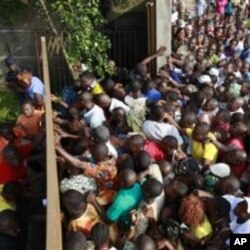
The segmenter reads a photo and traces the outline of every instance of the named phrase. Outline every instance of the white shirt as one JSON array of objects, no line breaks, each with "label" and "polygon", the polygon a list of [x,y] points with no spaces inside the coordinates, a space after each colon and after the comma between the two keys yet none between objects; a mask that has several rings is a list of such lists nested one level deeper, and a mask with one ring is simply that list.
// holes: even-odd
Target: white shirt
[{"label": "white shirt", "polygon": [[[242,202],[244,199],[230,195],[224,195],[223,198],[227,199],[230,204],[231,207],[230,212],[230,220],[231,220],[230,224],[230,228],[233,234],[250,234],[250,219],[249,219],[245,222],[241,224],[237,223],[237,217],[234,213],[234,210],[240,202]],[[228,240],[226,242],[229,246],[229,240]]]},{"label": "white shirt", "polygon": [[148,120],[144,122],[142,126],[142,131],[146,136],[149,140],[155,141],[159,143],[165,136],[172,136],[176,137],[177,140],[179,145],[183,144],[183,140],[175,126],[163,122],[159,122]]},{"label": "white shirt", "polygon": [[86,121],[90,126],[92,128],[94,128],[103,125],[103,123],[106,119],[103,111],[100,107],[94,104],[94,105],[89,111],[85,112],[84,110],[83,115],[83,116]]},{"label": "white shirt", "polygon": [[244,114],[244,111],[241,107],[237,110],[229,113],[232,115],[235,113],[239,113]]},{"label": "white shirt", "polygon": [[[156,220],[157,221],[159,217],[161,211],[165,201],[165,195],[163,190],[162,194],[155,199],[152,204],[146,204],[145,201],[142,201],[139,207],[138,212],[138,222],[136,226],[136,234],[135,238],[136,238],[140,235],[145,233],[147,229],[148,225],[148,219],[144,214],[143,210],[144,206],[149,207],[147,208],[152,208],[154,212],[154,217]],[[157,180],[161,183],[163,183],[163,178],[159,167],[157,164],[153,164],[149,166],[149,176]]]},{"label": "white shirt", "polygon": [[31,83],[29,87],[28,87],[26,91],[29,97],[33,100],[35,99],[35,94],[38,94],[44,97],[43,98],[45,97],[45,89],[44,85],[40,79],[36,77],[33,76],[31,79]]},{"label": "white shirt", "polygon": [[111,102],[109,109],[109,112],[112,113],[112,111],[116,108],[123,108],[127,114],[130,110],[130,108],[125,104],[121,101],[117,99],[113,98],[112,97]]},{"label": "white shirt", "polygon": [[109,155],[114,157],[116,160],[118,158],[118,154],[116,149],[115,148],[110,142],[109,140],[106,144],[106,146],[107,146],[109,151]]}]

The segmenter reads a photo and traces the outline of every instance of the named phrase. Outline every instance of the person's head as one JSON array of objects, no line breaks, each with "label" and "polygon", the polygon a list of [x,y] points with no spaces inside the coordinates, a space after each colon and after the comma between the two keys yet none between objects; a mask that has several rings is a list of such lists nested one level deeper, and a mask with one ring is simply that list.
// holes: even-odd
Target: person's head
[{"label": "person's head", "polygon": [[104,247],[107,247],[109,242],[109,229],[107,225],[103,223],[98,223],[92,228],[91,233],[91,239],[94,241],[95,247],[96,250],[100,250]]},{"label": "person's head", "polygon": [[205,102],[203,109],[203,110],[207,112],[214,111],[218,108],[219,104],[217,99],[213,98],[209,99]]},{"label": "person's head", "polygon": [[135,242],[136,248],[138,250],[156,250],[157,248],[156,244],[152,238],[146,234],[142,234],[138,237],[137,238]]},{"label": "person's head", "polygon": [[231,126],[231,136],[234,137],[243,137],[247,134],[248,130],[248,126],[245,122],[241,121],[240,121],[233,123]]},{"label": "person's head", "polygon": [[197,48],[196,55],[196,59],[199,63],[200,62],[204,59],[205,53],[205,52],[203,48],[199,48],[198,50]]},{"label": "person's head", "polygon": [[220,110],[219,110],[215,116],[213,123],[214,121],[214,124],[226,123],[230,123],[230,112],[227,110],[222,109]]},{"label": "person's head", "polygon": [[8,144],[3,150],[3,156],[6,162],[12,167],[16,168],[20,166],[22,162],[23,157],[22,156],[20,152],[16,146],[11,144]]},{"label": "person's head", "polygon": [[189,190],[187,185],[184,183],[176,179],[173,179],[169,184],[169,185],[164,188],[164,192],[167,199],[172,200],[180,199],[186,196]]},{"label": "person's head", "polygon": [[174,154],[178,148],[178,139],[177,141],[176,137],[172,136],[168,135],[170,136],[165,136],[162,140],[160,146],[161,144],[161,147],[166,155],[166,156],[171,158]]},{"label": "person's head", "polygon": [[227,109],[231,112],[235,112],[236,111],[244,105],[244,100],[240,97],[232,97],[229,101],[227,105]]},{"label": "person's head", "polygon": [[111,79],[108,79],[102,83],[103,88],[107,94],[112,95],[113,89],[115,85],[115,81]]},{"label": "person's head", "polygon": [[98,143],[96,144],[95,144],[91,151],[93,157],[96,162],[100,162],[104,161],[108,159],[108,155],[109,151],[107,145],[106,147],[105,143]]},{"label": "person's head", "polygon": [[20,182],[15,181],[11,181],[6,183],[5,183],[2,190],[1,194],[6,200],[11,201],[15,201],[20,195],[22,191],[22,186],[18,183]]},{"label": "person's head", "polygon": [[175,34],[175,38],[178,40],[184,40],[185,38],[185,29],[180,27],[181,28],[178,28]]},{"label": "person's head", "polygon": [[120,107],[115,108],[112,112],[112,122],[116,123],[114,124],[119,124],[123,122],[126,117],[126,113],[124,109]]},{"label": "person's head", "polygon": [[153,120],[159,122],[161,122],[163,119],[165,112],[164,108],[163,106],[155,105],[151,108],[150,113],[150,115],[152,119]]},{"label": "person's head", "polygon": [[95,128],[94,128],[91,133],[92,136],[94,141],[97,143],[106,143],[108,142],[110,138],[110,134],[109,129],[105,126],[99,126]]},{"label": "person's head", "polygon": [[11,125],[5,124],[3,125],[1,125],[0,128],[0,137],[2,137],[8,141],[12,143],[13,143],[15,139],[15,135]]},{"label": "person's head", "polygon": [[90,93],[86,92],[82,92],[84,93],[81,93],[79,97],[80,101],[80,103],[83,109],[90,108],[93,106],[93,97]]},{"label": "person's head", "polygon": [[143,150],[144,143],[144,139],[141,135],[137,134],[138,135],[133,135],[129,137],[125,143],[126,147],[130,152],[132,155],[136,155],[142,150]]},{"label": "person's head", "polygon": [[151,157],[149,153],[143,150],[142,151],[138,153],[138,154],[135,158],[136,164],[138,168],[138,172],[146,170],[151,165],[152,161]]},{"label": "person's head", "polygon": [[241,72],[244,73],[248,73],[249,72],[250,64],[247,62],[243,62],[243,64],[241,68]]},{"label": "person's head", "polygon": [[13,58],[15,57],[9,56],[6,58],[5,58],[4,62],[6,66],[7,67],[12,71],[14,72],[17,71],[18,66],[15,59]]},{"label": "person's head", "polygon": [[193,126],[196,122],[197,118],[196,120],[196,116],[194,112],[186,111],[185,110],[182,114],[180,121],[180,123],[179,121],[181,127],[184,128],[189,128],[193,127]]},{"label": "person's head", "polygon": [[142,63],[138,63],[137,65],[136,63],[135,69],[135,73],[141,76],[145,76],[147,73],[147,68],[146,64]]},{"label": "person's head", "polygon": [[89,90],[90,87],[91,89],[91,85],[95,79],[95,77],[93,73],[88,71],[83,72],[80,76],[80,79],[81,85],[85,90]]},{"label": "person's head", "polygon": [[213,98],[214,94],[214,90],[213,87],[209,86],[205,84],[205,85],[201,87],[201,91],[203,94],[205,99],[208,99]]},{"label": "person's head", "polygon": [[127,168],[126,169],[122,169],[119,174],[119,177],[118,175],[121,185],[121,187],[128,188],[132,187],[136,182],[137,181],[137,177],[136,173],[131,169]]},{"label": "person's head", "polygon": [[143,197],[144,201],[148,204],[152,204],[154,202],[155,198],[159,197],[162,194],[163,190],[163,184],[157,180],[153,178],[149,178],[143,183],[142,187],[143,193]]},{"label": "person's head", "polygon": [[163,177],[165,177],[172,173],[173,171],[173,167],[171,163],[165,160],[162,160],[158,162],[158,164],[159,166]]},{"label": "person's head", "polygon": [[185,224],[190,227],[195,227],[199,225],[203,220],[205,216],[204,207],[204,205],[201,199],[197,196],[193,195],[189,195],[189,196],[183,198],[182,202],[181,203],[180,209],[179,211],[180,217]]},{"label": "person's head", "polygon": [[203,105],[205,100],[205,95],[203,91],[197,91],[193,93],[190,98],[190,103],[192,103],[199,107]]},{"label": "person's head", "polygon": [[77,108],[73,106],[71,107],[69,107],[68,110],[69,119],[72,120],[78,120],[79,118],[79,112]]},{"label": "person's head", "polygon": [[75,232],[71,231],[67,236],[64,248],[64,250],[86,250],[87,248],[87,239],[85,235],[82,232],[78,231]]},{"label": "person's head", "polygon": [[134,81],[130,83],[130,91],[133,97],[133,98],[138,99],[136,98],[140,97],[142,85],[140,81]]},{"label": "person's head", "polygon": [[1,212],[0,213],[0,232],[1,232],[7,235],[12,237],[16,237],[20,231],[19,226],[18,218],[16,212],[8,209]]},{"label": "person's head", "polygon": [[197,42],[195,37],[192,37],[189,41],[188,47],[191,52],[195,51]]},{"label": "person's head", "polygon": [[17,78],[19,83],[23,88],[27,88],[29,87],[31,83],[32,73],[27,69],[19,67],[17,73]]},{"label": "person's head", "polygon": [[216,43],[212,43],[209,47],[208,50],[208,56],[211,56],[217,53],[216,52],[217,47]]},{"label": "person's head", "polygon": [[234,73],[232,72],[231,72],[227,74],[224,82],[227,86],[228,85],[235,82],[236,81],[236,77]]},{"label": "person's head", "polygon": [[83,195],[79,192],[75,190],[67,190],[62,196],[62,208],[66,216],[69,220],[74,220],[78,218],[85,212],[87,207],[87,203]]},{"label": "person's head", "polygon": [[244,47],[246,48],[250,48],[250,36],[247,36],[244,43]]},{"label": "person's head", "polygon": [[237,216],[237,222],[240,223],[244,223],[248,220],[250,219],[250,198],[246,197],[244,200],[239,203],[238,204],[234,210],[234,214]]},{"label": "person's head", "polygon": [[34,113],[35,109],[34,104],[30,101],[26,101],[22,103],[22,113],[27,117],[31,117]]},{"label": "person's head", "polygon": [[96,97],[96,101],[99,106],[104,109],[108,109],[109,108],[111,103],[111,99],[107,94],[103,93],[104,94],[101,94]]},{"label": "person's head", "polygon": [[220,180],[217,185],[217,192],[219,195],[223,195],[227,194],[234,195],[239,191],[240,187],[240,183],[239,179],[234,176],[231,175],[231,176],[226,177]]},{"label": "person's head", "polygon": [[223,28],[221,27],[217,27],[215,30],[215,38],[217,39],[221,39],[219,38],[223,37]]},{"label": "person's head", "polygon": [[207,123],[201,122],[203,123],[198,123],[195,127],[193,131],[192,136],[193,140],[200,142],[202,142],[207,138],[208,134],[210,131],[210,127]]},{"label": "person's head", "polygon": [[247,159],[247,154],[245,150],[239,149],[233,149],[235,150],[231,150],[225,153],[224,158],[225,163],[226,163],[233,167],[233,166],[237,166],[241,164],[246,163]]}]

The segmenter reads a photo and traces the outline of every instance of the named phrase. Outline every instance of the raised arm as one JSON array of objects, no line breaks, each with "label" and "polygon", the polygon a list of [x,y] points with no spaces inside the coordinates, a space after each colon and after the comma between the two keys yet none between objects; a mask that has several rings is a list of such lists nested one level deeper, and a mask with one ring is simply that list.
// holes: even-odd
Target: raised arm
[{"label": "raised arm", "polygon": [[152,55],[145,58],[141,63],[143,64],[147,64],[151,62],[151,61],[160,56],[163,56],[165,53],[167,49],[165,46],[161,46],[156,52],[156,53]]}]

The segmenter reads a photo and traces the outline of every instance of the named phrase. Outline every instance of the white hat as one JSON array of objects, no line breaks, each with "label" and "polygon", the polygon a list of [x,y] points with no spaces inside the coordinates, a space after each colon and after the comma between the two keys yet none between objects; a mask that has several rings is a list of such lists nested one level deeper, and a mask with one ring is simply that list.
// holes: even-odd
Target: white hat
[{"label": "white hat", "polygon": [[217,77],[219,76],[219,70],[215,68],[211,68],[209,71],[209,74]]},{"label": "white hat", "polygon": [[210,76],[208,75],[203,75],[199,77],[198,76],[198,80],[200,84],[211,83],[212,81]]},{"label": "white hat", "polygon": [[247,212],[250,213],[250,197],[244,197],[244,199],[247,203],[248,205]]},{"label": "white hat", "polygon": [[229,165],[228,165],[224,163],[217,163],[209,166],[211,173],[221,178],[222,178],[226,177],[230,175],[230,169]]}]

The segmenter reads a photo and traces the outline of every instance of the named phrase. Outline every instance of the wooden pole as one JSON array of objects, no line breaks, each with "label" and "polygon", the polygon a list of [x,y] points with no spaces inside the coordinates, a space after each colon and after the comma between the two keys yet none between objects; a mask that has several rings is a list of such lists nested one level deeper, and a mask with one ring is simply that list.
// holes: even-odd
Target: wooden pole
[{"label": "wooden pole", "polygon": [[45,97],[46,117],[46,121],[47,157],[47,198],[48,202],[47,207],[47,216],[46,239],[46,250],[62,250],[62,242],[61,221],[59,199],[58,176],[57,171],[56,156],[54,142],[53,124],[52,117],[52,109],[50,97],[51,94],[50,89],[50,83],[49,74],[48,61],[46,41],[46,37],[41,37],[42,58],[43,66],[43,81],[44,79],[46,98]]}]

